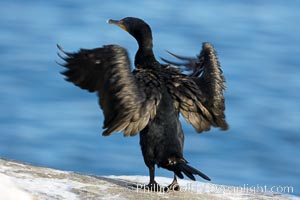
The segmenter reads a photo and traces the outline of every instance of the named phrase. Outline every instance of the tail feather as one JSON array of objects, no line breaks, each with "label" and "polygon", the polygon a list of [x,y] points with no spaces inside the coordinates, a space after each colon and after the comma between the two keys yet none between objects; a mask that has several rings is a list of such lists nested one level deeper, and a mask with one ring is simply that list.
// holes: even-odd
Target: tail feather
[{"label": "tail feather", "polygon": [[190,166],[186,163],[181,162],[183,163],[178,163],[177,166],[174,166],[177,168],[185,174],[186,176],[195,181],[196,180],[194,176],[194,175],[198,175],[202,177],[204,179],[209,181],[211,180],[208,176],[196,169]]},{"label": "tail feather", "polygon": [[193,173],[196,174],[194,170],[190,170],[190,167],[189,169],[187,164],[179,164],[178,168],[187,176],[191,179],[195,181],[196,180],[194,176],[193,177]]},{"label": "tail feather", "polygon": [[183,174],[181,172],[178,168],[173,168],[173,170],[177,177],[181,178],[182,180],[184,178]]},{"label": "tail feather", "polygon": [[196,179],[194,175],[198,175],[204,179],[210,181],[211,179],[206,175],[198,170],[187,164],[187,162],[184,158],[172,157],[168,159],[168,164],[164,167],[172,171],[180,178],[184,178],[183,174],[190,178],[190,179],[195,181]]}]

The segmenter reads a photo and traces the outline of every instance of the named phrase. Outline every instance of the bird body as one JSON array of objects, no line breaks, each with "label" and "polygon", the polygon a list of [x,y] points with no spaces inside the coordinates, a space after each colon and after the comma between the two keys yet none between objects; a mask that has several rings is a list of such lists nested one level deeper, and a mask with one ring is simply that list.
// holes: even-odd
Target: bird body
[{"label": "bird body", "polygon": [[[135,68],[131,73],[128,53],[124,48],[117,45],[108,45],[91,50],[83,49],[75,53],[65,52],[59,45],[58,47],[66,56],[60,56],[66,63],[62,66],[68,69],[63,73],[68,81],[83,89],[93,92],[97,92],[100,98],[99,103],[105,118],[103,135],[107,136],[115,132],[124,132],[124,136],[133,136],[139,133],[141,149],[146,166],[149,168],[150,180],[148,187],[158,191],[159,186],[155,181],[155,165],[174,172],[174,180],[168,187],[175,190],[179,190],[176,177],[183,178],[183,174],[195,181],[194,175],[198,175],[205,179],[210,180],[207,176],[189,165],[183,156],[184,136],[179,117],[180,113],[199,133],[209,130],[211,126],[220,127],[223,131],[228,128],[224,112],[225,108],[223,92],[225,88],[225,81],[214,49],[210,43],[203,43],[202,50],[198,58],[188,58],[172,55],[187,62],[179,64],[165,60],[168,64],[160,64],[156,59],[153,53],[152,34],[150,26],[141,19],[129,17],[121,20],[109,20],[109,24],[115,24],[130,33],[137,41],[139,46],[134,61]],[[178,65],[182,65],[192,72],[189,76],[181,71]]]},{"label": "bird body", "polygon": [[140,136],[140,143],[145,160],[146,166],[156,164],[160,167],[165,166],[166,162],[170,156],[174,156],[183,157],[183,147],[184,137],[180,121],[179,120],[178,113],[171,102],[173,101],[171,97],[165,87],[162,91],[162,98],[158,106],[156,115],[154,119],[141,131]]}]

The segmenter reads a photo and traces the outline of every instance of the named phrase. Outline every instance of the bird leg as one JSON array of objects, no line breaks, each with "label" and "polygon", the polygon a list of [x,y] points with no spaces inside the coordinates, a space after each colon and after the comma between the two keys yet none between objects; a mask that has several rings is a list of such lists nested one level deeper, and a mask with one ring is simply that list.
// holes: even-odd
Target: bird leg
[{"label": "bird leg", "polygon": [[174,173],[174,178],[171,184],[168,186],[169,190],[174,191],[180,191],[180,187],[177,181],[176,175]]},{"label": "bird leg", "polygon": [[156,167],[153,166],[149,167],[149,169],[150,181],[148,185],[146,185],[144,189],[150,190],[148,191],[160,192],[162,189],[159,185],[155,180],[155,168]]}]

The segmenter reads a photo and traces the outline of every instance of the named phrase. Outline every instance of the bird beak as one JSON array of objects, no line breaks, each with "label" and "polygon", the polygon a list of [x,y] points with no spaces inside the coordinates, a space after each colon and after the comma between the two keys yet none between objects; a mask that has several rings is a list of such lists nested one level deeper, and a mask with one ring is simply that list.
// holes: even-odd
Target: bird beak
[{"label": "bird beak", "polygon": [[118,26],[124,30],[128,32],[128,31],[122,20],[114,20],[110,19],[106,22],[109,24],[113,24]]}]

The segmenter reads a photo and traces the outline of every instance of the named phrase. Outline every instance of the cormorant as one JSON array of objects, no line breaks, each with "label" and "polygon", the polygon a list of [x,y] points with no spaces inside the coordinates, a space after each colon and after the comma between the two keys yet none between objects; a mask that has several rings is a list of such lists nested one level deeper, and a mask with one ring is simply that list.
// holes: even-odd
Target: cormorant
[{"label": "cormorant", "polygon": [[[210,130],[210,126],[219,127],[223,130],[229,129],[224,114],[225,109],[223,92],[225,88],[225,80],[213,46],[209,43],[203,43],[201,53],[195,58],[182,57],[171,53],[174,57],[187,61],[183,63],[177,63],[163,60],[169,64],[160,64],[156,59],[153,52],[152,34],[150,26],[141,19],[131,17],[127,17],[121,20],[109,20],[108,23],[117,25],[129,33],[137,40],[138,48],[134,62],[135,68],[131,73],[130,64],[127,51],[123,47],[116,45],[106,45],[100,48],[90,49],[81,49],[75,53],[67,53],[58,44],[58,48],[66,55],[60,57],[66,62],[62,66],[68,69],[61,74],[66,75],[66,80],[72,82],[77,86],[90,92],[97,92],[99,96],[99,103],[104,113],[104,136],[110,135],[114,132],[124,132],[124,136],[134,136],[139,132],[141,149],[145,163],[149,169],[150,179],[148,186],[151,190],[160,190],[159,186],[155,180],[155,165],[174,172],[174,181],[169,185],[170,189],[179,190],[176,177],[183,178],[183,174],[195,181],[194,175],[198,175],[207,180],[211,179],[188,164],[183,155],[184,136],[179,117],[179,113],[193,126],[198,133]],[[192,72],[186,75],[180,65]]]}]

